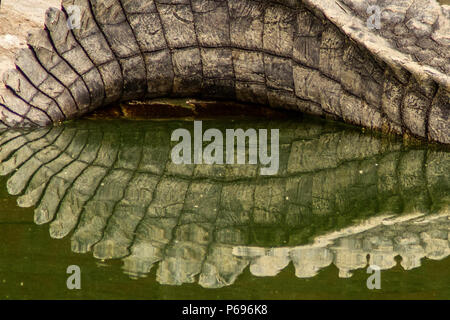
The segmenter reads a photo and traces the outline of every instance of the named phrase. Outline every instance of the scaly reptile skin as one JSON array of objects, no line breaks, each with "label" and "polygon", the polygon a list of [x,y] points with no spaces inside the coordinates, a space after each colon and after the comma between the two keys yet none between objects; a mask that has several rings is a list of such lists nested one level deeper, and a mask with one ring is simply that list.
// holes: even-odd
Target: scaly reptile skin
[{"label": "scaly reptile skin", "polygon": [[[276,108],[287,108],[336,119],[374,129],[416,136],[443,143],[450,143],[449,115],[450,80],[449,76],[450,34],[449,6],[441,6],[434,0],[386,0],[372,1],[350,0],[276,0],[63,0],[63,11],[50,8],[46,16],[46,29],[31,35],[28,40],[30,47],[18,53],[16,64],[18,68],[3,75],[8,90],[0,96],[0,125],[11,127],[37,125],[41,126],[77,117],[106,104],[119,101],[160,97],[200,96],[216,99],[234,99],[242,102],[264,104]],[[370,30],[366,25],[368,3],[378,5],[381,10],[381,29]],[[81,7],[81,25],[79,29],[68,30],[67,15],[73,5]]]},{"label": "scaly reptile skin", "polygon": [[[34,129],[6,129],[0,133],[0,175],[10,174],[7,184],[9,194],[19,195],[18,204],[24,207],[35,206],[35,223],[49,225],[52,238],[71,236],[72,250],[76,252],[91,252],[99,259],[124,258],[124,270],[134,276],[146,275],[154,265],[158,267],[157,280],[168,285],[195,281],[198,274],[201,286],[218,287],[231,284],[249,264],[251,273],[261,276],[274,275],[293,261],[298,277],[312,277],[321,269],[333,263],[339,268],[341,277],[349,277],[352,270],[366,266],[368,253],[372,262],[385,270],[396,265],[394,257],[401,254],[404,269],[419,267],[423,257],[439,260],[449,255],[450,153],[433,148],[406,146],[398,139],[387,139],[318,122],[277,121],[249,122],[253,127],[280,128],[280,169],[275,176],[261,176],[258,165],[175,165],[170,160],[170,134],[178,127],[189,127],[188,122],[150,123],[109,123],[80,121],[57,127]],[[230,124],[204,121],[204,126],[222,129]],[[246,128],[246,122],[233,122],[234,128]]]}]

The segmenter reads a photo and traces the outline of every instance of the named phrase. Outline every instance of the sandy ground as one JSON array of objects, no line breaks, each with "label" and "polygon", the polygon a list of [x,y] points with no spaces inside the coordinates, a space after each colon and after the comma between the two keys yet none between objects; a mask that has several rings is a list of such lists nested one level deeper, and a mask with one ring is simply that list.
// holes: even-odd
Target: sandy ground
[{"label": "sandy ground", "polygon": [[2,0],[0,12],[0,77],[7,70],[14,67],[14,56],[16,51],[21,48],[26,47],[26,38],[28,33],[34,29],[43,27],[45,11],[50,7],[60,7],[61,0]]}]

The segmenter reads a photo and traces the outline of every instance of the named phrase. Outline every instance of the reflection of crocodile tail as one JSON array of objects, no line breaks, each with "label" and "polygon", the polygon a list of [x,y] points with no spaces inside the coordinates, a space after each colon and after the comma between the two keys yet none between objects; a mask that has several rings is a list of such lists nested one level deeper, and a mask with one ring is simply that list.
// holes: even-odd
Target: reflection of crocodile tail
[{"label": "reflection of crocodile tail", "polygon": [[[125,258],[125,268],[131,273],[147,273],[155,262],[159,262],[158,278],[161,282],[178,283],[193,281],[200,272],[200,282],[206,286],[216,286],[232,282],[251,260],[251,271],[258,275],[275,274],[292,260],[297,265],[297,276],[310,276],[333,260],[342,271],[342,275],[364,263],[366,254],[371,253],[378,264],[377,252],[372,253],[382,240],[362,240],[356,235],[345,240],[348,233],[338,233],[335,238],[344,238],[334,247],[329,247],[329,238],[334,236],[333,230],[350,228],[348,232],[356,234],[362,229],[350,229],[356,220],[379,219],[381,215],[398,215],[398,220],[411,213],[430,214],[448,214],[450,154],[435,148],[407,147],[396,139],[387,139],[317,122],[306,123],[266,121],[250,125],[268,128],[283,125],[280,135],[280,169],[276,176],[259,176],[258,165],[174,165],[170,160],[170,134],[176,127],[193,127],[190,122],[112,123],[83,121],[59,127],[30,130],[6,130],[0,133],[0,174],[11,174],[7,182],[8,192],[19,196],[18,204],[27,207],[35,205],[35,222],[39,224],[50,223],[50,235],[55,238],[62,238],[72,232],[72,250],[79,252],[93,251],[95,258]],[[415,235],[398,231],[400,239],[393,235],[388,238],[396,245],[385,245],[390,255],[401,254],[412,262],[404,262],[406,268],[418,265],[417,259],[401,252],[410,243],[412,248],[419,242],[427,256],[434,257],[424,245],[428,239],[444,239],[439,230],[448,224],[427,224],[422,231],[411,231]],[[360,249],[355,264],[344,265],[343,255],[355,253],[344,248]],[[223,129],[224,123],[204,121],[202,126]],[[379,238],[396,230],[394,226],[383,226]],[[316,247],[297,247],[315,239],[318,243]],[[432,240],[432,246],[440,250],[441,242]],[[245,128],[246,123],[232,122],[233,126]],[[301,258],[310,256],[313,265]],[[317,237],[328,233],[328,238]],[[388,266],[393,262],[387,256]]]},{"label": "reflection of crocodile tail", "polygon": [[[219,1],[203,0],[164,1],[116,0],[63,0],[63,11],[52,8],[47,11],[45,29],[30,35],[28,42],[31,48],[22,50],[17,56],[17,68],[5,74],[4,81],[8,89],[0,92],[0,124],[11,126],[43,125],[77,117],[99,107],[115,101],[168,96],[205,96],[216,99],[223,98],[298,110],[317,115],[324,115],[371,128],[410,134],[450,144],[449,116],[449,32],[448,7],[439,5],[433,0],[398,1],[394,0],[383,1],[383,27],[380,31],[367,28],[367,5],[355,0],[282,0],[274,1],[234,0]],[[77,13],[69,19],[75,28],[69,30],[66,12],[77,12],[73,6],[80,9],[81,25],[76,24]]]},{"label": "reflection of crocodile tail", "polygon": [[[196,281],[203,287],[216,288],[232,284],[248,265],[252,274],[260,277],[275,276],[290,263],[294,264],[296,277],[307,278],[317,275],[320,270],[333,264],[338,268],[340,277],[350,277],[353,270],[373,265],[379,266],[382,271],[396,266],[395,257],[400,256],[402,267],[407,270],[419,267],[423,258],[441,260],[450,255],[450,217],[448,213],[435,216],[412,215],[400,218],[381,217],[365,221],[363,225],[357,225],[317,238],[315,245],[269,248],[250,246],[235,246],[230,244],[193,242],[189,240],[174,241],[168,250],[162,250],[163,244],[155,241],[145,241],[133,247],[132,254],[124,259],[124,270],[132,277],[146,276],[154,265],[158,262],[157,281],[163,284],[179,285]],[[196,237],[196,231],[192,230],[191,238]]]}]

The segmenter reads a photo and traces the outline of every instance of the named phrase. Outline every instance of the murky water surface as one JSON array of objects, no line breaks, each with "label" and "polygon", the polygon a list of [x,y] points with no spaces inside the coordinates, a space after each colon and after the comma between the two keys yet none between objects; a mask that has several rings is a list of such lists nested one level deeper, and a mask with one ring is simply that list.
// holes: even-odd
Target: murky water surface
[{"label": "murky water surface", "polygon": [[[192,121],[78,121],[57,127],[33,130],[12,130],[0,132],[0,215],[0,299],[28,298],[151,299],[319,299],[450,298],[450,262],[449,253],[450,153],[441,147],[402,142],[399,138],[381,136],[348,126],[313,119],[293,120],[203,120],[203,130],[214,127],[225,134],[226,129],[279,129],[280,154],[278,174],[271,176],[260,175],[261,165],[174,165],[170,159],[172,131],[184,127],[194,134]],[[66,268],[74,264],[81,268],[81,290],[68,291]],[[366,285],[368,265],[378,265],[381,270],[381,290],[369,290]]]}]

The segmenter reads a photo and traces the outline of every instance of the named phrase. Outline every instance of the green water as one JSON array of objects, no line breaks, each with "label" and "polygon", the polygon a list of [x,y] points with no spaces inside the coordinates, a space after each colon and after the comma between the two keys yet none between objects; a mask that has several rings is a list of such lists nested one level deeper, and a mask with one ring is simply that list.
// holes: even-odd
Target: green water
[{"label": "green water", "polygon": [[[399,138],[382,136],[345,125],[306,118],[297,120],[229,120],[203,121],[203,130],[215,128],[224,133],[226,129],[279,129],[279,171],[273,176],[260,175],[261,165],[175,165],[170,161],[171,133],[178,128],[187,128],[193,135],[193,123],[189,121],[78,121],[50,129],[0,131],[0,183],[0,299],[317,299],[450,299],[449,197],[450,153],[439,146],[404,142]],[[381,267],[381,290],[369,290],[366,285],[368,263]],[[68,290],[66,268],[77,264],[81,270],[81,290]]]}]

